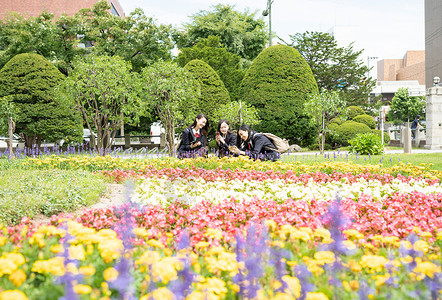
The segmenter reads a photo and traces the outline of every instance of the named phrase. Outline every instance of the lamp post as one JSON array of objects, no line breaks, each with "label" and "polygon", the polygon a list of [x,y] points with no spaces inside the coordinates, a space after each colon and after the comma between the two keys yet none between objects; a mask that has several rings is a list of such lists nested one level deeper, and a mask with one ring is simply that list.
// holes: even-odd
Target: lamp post
[{"label": "lamp post", "polygon": [[440,82],[440,77],[436,76],[433,78],[433,81],[434,87],[438,87]]},{"label": "lamp post", "polygon": [[271,22],[271,6],[274,1],[275,0],[267,0],[267,6],[265,10],[262,13],[263,16],[268,16],[269,18],[269,47],[272,46],[272,39]]}]

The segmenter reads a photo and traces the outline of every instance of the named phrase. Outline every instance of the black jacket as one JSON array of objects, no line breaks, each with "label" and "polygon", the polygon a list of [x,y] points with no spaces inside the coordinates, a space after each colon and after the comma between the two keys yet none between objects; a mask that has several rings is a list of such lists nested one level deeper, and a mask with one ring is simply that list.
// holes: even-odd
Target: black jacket
[{"label": "black jacket", "polygon": [[218,148],[219,157],[229,156],[232,154],[229,150],[228,147],[231,146],[236,146],[237,141],[237,137],[235,133],[229,132],[227,132],[225,139],[224,137],[225,143],[219,144],[217,142]]},{"label": "black jacket", "polygon": [[[196,138],[191,127],[186,127],[183,131],[181,135],[181,140],[180,145],[178,149],[179,157],[193,157],[206,155],[206,149],[207,135],[201,133],[200,129],[200,137]],[[191,149],[191,144],[196,143],[194,142],[201,141],[201,145]]]},{"label": "black jacket", "polygon": [[272,161],[276,160],[280,158],[280,153],[276,149],[276,148],[273,144],[267,137],[262,134],[251,131],[250,136],[247,140],[241,144],[239,148],[241,151],[245,151],[248,156],[254,159],[268,160],[272,160]]}]

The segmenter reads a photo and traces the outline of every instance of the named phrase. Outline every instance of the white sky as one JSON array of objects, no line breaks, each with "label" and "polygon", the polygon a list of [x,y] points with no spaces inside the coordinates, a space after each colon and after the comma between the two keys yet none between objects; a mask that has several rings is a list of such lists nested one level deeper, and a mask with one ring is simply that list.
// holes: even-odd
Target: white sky
[{"label": "white sky", "polygon": [[[378,57],[378,60],[392,58],[402,58],[408,50],[425,50],[424,0],[274,0],[272,7],[272,31],[284,40],[290,42],[289,36],[307,31],[319,31],[328,32],[335,26],[348,33],[341,40],[355,40],[355,50],[365,49],[362,58],[367,64],[367,57]],[[212,10],[211,6],[221,3],[235,5],[235,9],[242,12],[247,9],[251,12],[257,11],[257,16],[261,16],[261,12],[267,7],[267,0],[165,0],[118,0],[126,15],[138,7],[142,8],[147,16],[155,18],[160,24],[171,24],[180,28],[182,24],[191,21],[188,17],[202,10]],[[376,60],[370,60],[370,66],[376,65]],[[372,70],[371,76],[376,77],[376,70]],[[268,23],[268,16],[263,19]]]}]

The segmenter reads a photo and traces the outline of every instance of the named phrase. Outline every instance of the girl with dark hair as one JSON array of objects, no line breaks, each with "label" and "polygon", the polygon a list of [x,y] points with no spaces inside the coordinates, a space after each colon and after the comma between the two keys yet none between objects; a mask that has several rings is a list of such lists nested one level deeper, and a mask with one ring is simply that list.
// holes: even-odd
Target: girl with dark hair
[{"label": "girl with dark hair", "polygon": [[230,130],[230,126],[229,122],[225,119],[221,119],[218,124],[218,126],[216,134],[216,141],[218,148],[218,155],[220,158],[225,156],[229,156],[232,154],[229,150],[228,146],[235,146],[237,138],[235,133]]},{"label": "girl with dark hair", "polygon": [[236,147],[229,147],[230,151],[238,155],[245,155],[250,157],[254,159],[269,160],[274,161],[280,158],[280,153],[276,149],[272,142],[265,136],[250,129],[249,125],[241,125],[238,131],[238,136],[239,138],[237,142],[238,146]]},{"label": "girl with dark hair", "polygon": [[195,157],[204,156],[207,154],[207,136],[209,129],[209,121],[207,117],[203,114],[198,114],[195,119],[193,123],[188,127],[184,129],[181,135],[182,136],[179,148],[178,149],[178,158],[191,158]]}]

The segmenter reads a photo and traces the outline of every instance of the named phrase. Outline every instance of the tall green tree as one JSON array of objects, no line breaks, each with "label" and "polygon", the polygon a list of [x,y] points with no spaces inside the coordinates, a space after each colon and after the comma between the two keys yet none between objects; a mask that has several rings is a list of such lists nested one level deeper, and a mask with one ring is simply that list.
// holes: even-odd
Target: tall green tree
[{"label": "tall green tree", "polygon": [[245,124],[252,126],[257,125],[260,123],[259,113],[253,106],[248,104],[243,101],[232,101],[232,102],[219,106],[213,113],[214,119],[217,120],[226,119],[230,122],[230,126],[231,130],[237,129],[240,125]]},{"label": "tall green tree", "polygon": [[425,96],[410,96],[408,88],[399,88],[392,100],[392,102],[390,106],[390,110],[387,115],[388,118],[394,120],[400,120],[406,122],[408,122],[416,117],[417,114],[422,116],[426,113],[424,112],[425,106]]},{"label": "tall green tree", "polygon": [[153,107],[165,129],[166,141],[166,145],[171,156],[175,148],[175,128],[179,128],[191,122],[196,115],[197,104],[194,100],[200,96],[200,85],[190,72],[171,62],[167,62],[159,61],[150,66],[143,69],[142,74],[142,78],[145,83],[143,97],[146,102]]},{"label": "tall green tree", "polygon": [[76,55],[84,53],[84,49],[77,47],[76,33],[72,31],[73,27],[72,21],[64,15],[57,20],[54,20],[54,15],[50,13],[44,12],[37,17],[32,17],[26,18],[16,13],[11,14],[3,20],[0,20],[0,68],[4,66],[9,60],[18,54],[25,53],[33,53],[41,55],[53,63],[62,73],[66,75],[70,66],[70,63]]},{"label": "tall green tree", "polygon": [[196,44],[202,39],[212,36],[220,36],[222,44],[226,46],[227,50],[249,61],[253,60],[265,47],[267,39],[267,31],[265,23],[261,17],[257,18],[256,13],[251,13],[247,11],[242,13],[235,10],[234,6],[219,4],[212,7],[213,11],[201,11],[191,16],[191,21],[183,25],[184,29],[176,36],[178,47],[181,48],[190,47]]},{"label": "tall green tree", "polygon": [[0,97],[9,96],[15,106],[20,112],[20,117],[16,122],[16,131],[24,136],[25,146],[30,148],[35,144],[40,145],[43,140],[52,142],[62,139],[73,141],[81,141],[81,121],[76,114],[73,114],[69,107],[57,101],[54,92],[54,87],[61,83],[65,76],[52,64],[42,56],[37,54],[28,54],[24,53],[16,56],[9,61],[0,71]]},{"label": "tall green tree", "polygon": [[230,95],[230,99],[234,100],[238,98],[239,87],[242,79],[244,77],[245,71],[241,66],[241,57],[228,51],[220,42],[220,36],[210,36],[206,39],[202,39],[195,45],[193,47],[183,48],[178,55],[177,60],[178,64],[183,67],[189,62],[195,59],[198,59],[205,62],[215,70],[223,82]]},{"label": "tall green tree", "polygon": [[318,143],[320,147],[321,154],[324,153],[325,138],[328,130],[328,126],[331,120],[335,118],[340,116],[345,110],[346,104],[345,100],[341,99],[338,93],[335,91],[324,90],[319,93],[310,94],[307,100],[304,104],[304,112],[312,117],[312,121],[314,125],[317,130],[318,136]]},{"label": "tall green tree", "polygon": [[66,103],[72,103],[74,109],[80,112],[84,123],[91,132],[96,132],[97,136],[96,142],[94,135],[91,135],[91,144],[97,152],[103,155],[110,149],[111,145],[110,141],[114,138],[117,130],[121,127],[123,123],[137,123],[139,115],[148,113],[143,105],[139,96],[141,88],[141,84],[138,74],[130,71],[132,68],[130,63],[117,56],[116,57],[88,55],[88,56],[73,63],[74,69],[62,84],[58,87],[57,94],[60,100]]},{"label": "tall green tree", "polygon": [[276,45],[265,49],[253,62],[247,71],[241,84],[240,95],[240,99],[253,106],[259,111],[259,115],[261,122],[255,129],[265,132],[270,132],[287,139],[292,143],[304,145],[309,144],[314,136],[311,133],[315,131],[310,122],[310,117],[303,112],[304,102],[307,100],[308,94],[318,92],[318,88],[310,68],[304,58],[294,48],[283,45]]},{"label": "tall green tree", "polygon": [[82,37],[79,42],[93,46],[89,49],[97,55],[119,56],[130,62],[135,71],[139,71],[144,67],[160,59],[171,60],[171,51],[174,46],[171,38],[172,28],[170,25],[156,25],[154,18],[148,18],[141,9],[137,8],[126,17],[119,17],[110,13],[110,4],[105,0],[101,0],[94,5],[92,9],[82,9],[72,18],[74,26],[73,30]]},{"label": "tall green tree", "polygon": [[342,99],[346,101],[349,105],[367,105],[369,95],[375,85],[375,80],[369,76],[367,79],[368,68],[363,62],[361,57],[363,50],[357,51],[353,49],[353,43],[346,47],[339,47],[334,37],[327,33],[305,31],[307,32],[290,35],[291,43],[285,43],[298,50],[301,55],[305,58],[311,69],[318,85],[319,89],[332,90],[337,91]]}]

